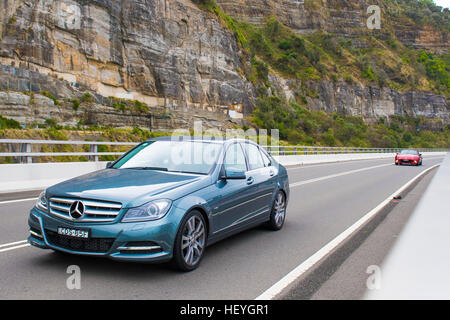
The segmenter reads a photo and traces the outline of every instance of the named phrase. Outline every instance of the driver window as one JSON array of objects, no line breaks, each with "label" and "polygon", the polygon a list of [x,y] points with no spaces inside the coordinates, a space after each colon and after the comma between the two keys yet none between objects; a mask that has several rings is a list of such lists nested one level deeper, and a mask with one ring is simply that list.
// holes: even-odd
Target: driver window
[{"label": "driver window", "polygon": [[241,147],[240,144],[236,143],[229,147],[226,153],[224,161],[224,165],[225,171],[247,171],[245,156]]}]

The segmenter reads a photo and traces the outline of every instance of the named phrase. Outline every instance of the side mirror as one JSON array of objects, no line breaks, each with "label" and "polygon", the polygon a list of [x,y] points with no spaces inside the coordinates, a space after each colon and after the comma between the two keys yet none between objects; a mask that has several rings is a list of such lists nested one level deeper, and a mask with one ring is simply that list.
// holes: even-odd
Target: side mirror
[{"label": "side mirror", "polygon": [[114,164],[114,162],[110,161],[112,162],[107,162],[106,167],[107,169],[112,167]]},{"label": "side mirror", "polygon": [[220,175],[220,179],[223,180],[245,180],[246,178],[246,176],[245,171],[243,171],[231,168],[227,170],[224,169],[226,168],[222,168]]}]

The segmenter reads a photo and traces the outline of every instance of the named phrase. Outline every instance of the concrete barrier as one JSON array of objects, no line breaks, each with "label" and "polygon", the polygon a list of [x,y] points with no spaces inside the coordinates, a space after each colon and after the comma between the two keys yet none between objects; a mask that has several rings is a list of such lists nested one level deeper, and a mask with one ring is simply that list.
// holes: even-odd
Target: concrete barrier
[{"label": "concrete barrier", "polygon": [[[77,162],[73,163],[43,163],[21,164],[0,164],[0,193],[16,192],[43,189],[47,187],[74,177],[105,168],[107,162]],[[275,156],[274,158],[282,164],[286,166],[295,166],[311,164],[347,161],[387,158],[393,158],[395,154],[389,153],[377,154],[379,153],[369,153],[367,154],[335,154],[313,155],[299,155]],[[445,155],[445,153],[431,153],[424,153],[424,157],[438,155]]]}]

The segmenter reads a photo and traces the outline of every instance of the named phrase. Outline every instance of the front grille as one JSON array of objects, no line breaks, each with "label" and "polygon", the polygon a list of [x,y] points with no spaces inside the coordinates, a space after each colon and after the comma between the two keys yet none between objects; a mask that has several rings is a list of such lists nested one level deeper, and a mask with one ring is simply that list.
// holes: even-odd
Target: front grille
[{"label": "front grille", "polygon": [[114,238],[101,238],[79,239],[62,236],[55,232],[49,230],[45,230],[46,237],[48,242],[52,245],[62,248],[74,251],[84,252],[101,253],[105,253],[109,251],[114,241]]},{"label": "front grille", "polygon": [[[74,220],[82,222],[110,222],[115,220],[121,209],[122,205],[121,203],[104,201],[94,200],[80,199],[56,197],[51,197],[49,203],[50,213],[58,217],[68,220]],[[69,215],[70,207],[76,201],[81,201],[83,204],[85,209],[84,214],[80,219],[74,219]]]}]

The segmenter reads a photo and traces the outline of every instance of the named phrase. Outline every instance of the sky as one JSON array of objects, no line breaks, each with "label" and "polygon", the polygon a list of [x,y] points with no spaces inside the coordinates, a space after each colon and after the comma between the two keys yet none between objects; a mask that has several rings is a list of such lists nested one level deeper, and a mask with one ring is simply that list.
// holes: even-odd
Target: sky
[{"label": "sky", "polygon": [[450,0],[434,0],[435,3],[440,6],[449,8],[450,6]]}]

